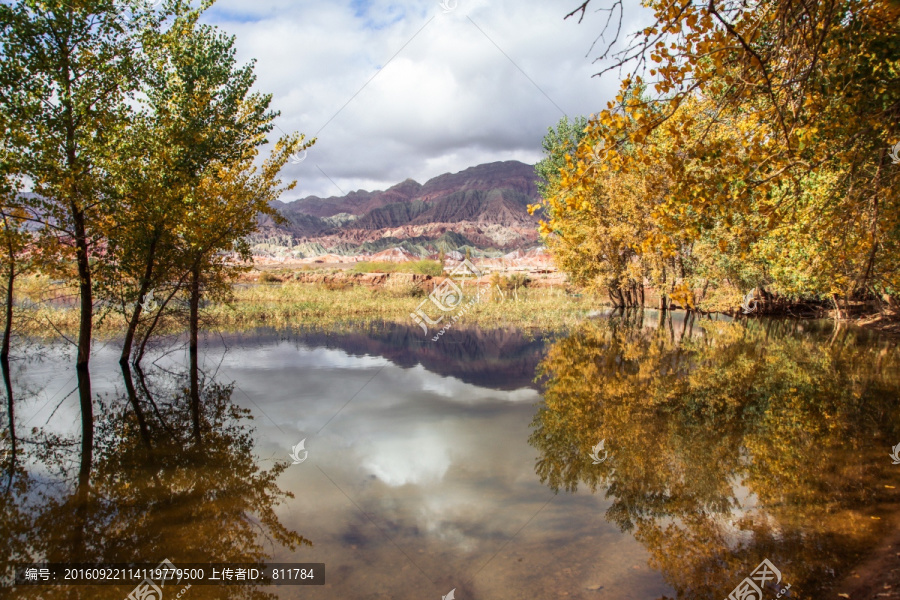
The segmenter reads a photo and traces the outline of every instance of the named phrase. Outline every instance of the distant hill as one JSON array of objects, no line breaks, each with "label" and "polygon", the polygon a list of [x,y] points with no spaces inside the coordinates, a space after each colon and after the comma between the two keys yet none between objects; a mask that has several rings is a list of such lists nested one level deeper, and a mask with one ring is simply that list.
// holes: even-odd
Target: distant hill
[{"label": "distant hill", "polygon": [[537,179],[533,166],[516,161],[506,161],[479,165],[460,172],[440,175],[421,185],[410,178],[383,191],[355,191],[341,197],[322,198],[311,196],[290,202],[276,202],[275,206],[290,223],[281,226],[268,219],[261,221],[261,233],[253,237],[254,252],[260,255],[305,257],[326,254],[367,254],[398,247],[418,256],[432,255],[442,249],[446,251],[461,250],[467,247],[485,254],[499,254],[538,245],[537,218],[528,214],[527,205],[538,202]]}]

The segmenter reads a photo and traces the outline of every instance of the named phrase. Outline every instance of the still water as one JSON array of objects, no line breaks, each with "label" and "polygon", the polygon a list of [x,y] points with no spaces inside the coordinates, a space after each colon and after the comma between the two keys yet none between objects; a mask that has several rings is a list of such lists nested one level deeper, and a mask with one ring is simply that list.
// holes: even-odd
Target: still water
[{"label": "still water", "polygon": [[[893,341],[823,323],[767,320],[736,323],[646,312],[599,317],[556,339],[515,330],[454,330],[434,344],[417,329],[392,324],[327,334],[263,330],[206,337],[200,367],[200,436],[194,435],[185,347],[176,342],[160,348],[141,370],[122,371],[116,344],[96,348],[91,368],[96,414],[91,452],[83,450],[75,369],[64,348],[32,348],[11,366],[16,430],[3,432],[3,468],[0,486],[0,558],[9,584],[12,562],[145,563],[325,563],[325,585],[296,587],[167,587],[162,598],[481,599],[724,599],[766,559],[781,574],[762,593],[769,600],[788,583],[790,598],[819,598],[896,525],[900,471],[888,455],[900,439],[900,352]],[[13,598],[126,598],[135,586],[54,586],[3,588]]]}]

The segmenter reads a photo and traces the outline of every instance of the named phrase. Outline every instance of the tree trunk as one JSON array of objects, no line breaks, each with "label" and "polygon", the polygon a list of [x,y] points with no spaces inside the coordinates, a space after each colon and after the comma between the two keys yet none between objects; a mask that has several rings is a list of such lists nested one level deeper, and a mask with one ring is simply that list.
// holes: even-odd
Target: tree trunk
[{"label": "tree trunk", "polygon": [[834,304],[836,313],[838,319],[842,319],[843,316],[839,300],[836,294],[832,293],[832,300]]},{"label": "tree trunk", "polygon": [[78,347],[76,366],[87,366],[89,361],[91,348],[93,299],[92,295],[91,274],[88,253],[86,233],[83,211],[79,210],[73,205],[73,218],[75,222],[76,242],[76,257],[79,279],[80,301],[80,319]]},{"label": "tree trunk", "polygon": [[145,416],[138,400],[131,371],[127,361],[119,363],[121,368],[129,400],[135,412],[142,441],[148,450],[152,451],[152,445],[149,430]]},{"label": "tree trunk", "polygon": [[10,244],[9,267],[6,295],[6,307],[5,324],[2,345],[0,348],[0,359],[7,360],[9,356],[10,342],[11,333],[13,318],[13,305],[15,270],[14,255]]},{"label": "tree trunk", "polygon": [[155,261],[155,254],[158,241],[158,236],[152,240],[149,250],[146,268],[141,282],[134,310],[130,319],[127,330],[120,359],[120,364],[126,364],[130,357],[135,334],[143,308],[143,304],[146,299],[146,295],[149,289]]},{"label": "tree trunk", "polygon": [[877,225],[879,212],[878,199],[880,181],[883,166],[888,149],[884,148],[881,151],[877,170],[875,176],[875,190],[873,194],[873,213],[871,227],[871,248],[865,271],[861,279],[859,286],[862,290],[867,290],[870,281],[878,247],[877,232]]},{"label": "tree trunk", "polygon": [[72,203],[72,213],[76,235],[76,257],[80,286],[80,323],[76,366],[82,422],[82,459],[79,473],[78,498],[80,502],[86,502],[89,484],[92,461],[93,429],[93,410],[91,385],[89,371],[89,362],[91,347],[93,301],[92,296],[91,274],[88,253],[86,232],[83,212]]},{"label": "tree trunk", "polygon": [[190,337],[189,345],[190,363],[190,388],[191,410],[193,425],[193,436],[196,441],[200,442],[200,406],[198,360],[199,305],[200,297],[200,264],[199,259],[192,268],[190,288],[190,315],[189,319]]},{"label": "tree trunk", "polygon": [[14,400],[10,373],[8,356],[0,357],[0,366],[2,366],[2,371],[7,399],[7,405],[9,428],[9,433],[11,444],[11,449],[9,471],[9,477],[7,487],[7,494],[11,487],[16,468],[17,450],[17,443],[15,427]]},{"label": "tree trunk", "polygon": [[665,291],[665,287],[667,282],[666,271],[664,264],[662,267],[660,281],[658,285],[659,301],[659,311],[666,311],[667,307],[667,299]]},{"label": "tree trunk", "polygon": [[78,499],[85,501],[89,487],[92,462],[93,430],[93,418],[90,376],[87,364],[76,366],[79,395],[81,405],[82,425],[81,462],[79,471],[78,486]]},{"label": "tree trunk", "polygon": [[163,311],[177,294],[183,283],[183,277],[176,285],[165,300],[158,306],[156,313],[146,330],[143,332],[138,351],[132,363],[136,366],[139,365],[145,353],[147,344],[150,338],[158,324]]}]

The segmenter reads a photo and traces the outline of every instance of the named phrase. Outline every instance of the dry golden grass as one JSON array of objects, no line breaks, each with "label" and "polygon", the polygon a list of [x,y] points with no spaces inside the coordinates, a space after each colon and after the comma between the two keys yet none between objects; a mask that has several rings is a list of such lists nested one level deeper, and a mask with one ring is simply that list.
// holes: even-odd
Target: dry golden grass
[{"label": "dry golden grass", "polygon": [[[204,328],[225,330],[246,329],[263,326],[278,328],[295,327],[327,329],[378,322],[393,322],[415,326],[410,314],[420,306],[432,317],[441,314],[422,290],[411,288],[392,289],[357,286],[333,289],[324,286],[288,281],[284,283],[237,285],[230,302],[209,305],[203,312]],[[498,290],[483,288],[479,303],[467,303],[479,293],[469,287],[463,301],[466,311],[459,321],[459,326],[476,326],[488,329],[511,326],[550,331],[562,331],[581,321],[589,310],[599,308],[602,303],[589,297],[572,297],[559,288],[520,288],[516,291],[504,291],[504,298]],[[45,339],[76,335],[78,319],[76,290],[50,286],[45,277],[42,281],[30,278],[19,286],[15,316],[17,332]],[[97,338],[113,338],[122,334],[125,328],[124,317],[112,311],[99,311],[94,324]],[[184,327],[182,320],[172,318],[160,331],[170,333]]]}]

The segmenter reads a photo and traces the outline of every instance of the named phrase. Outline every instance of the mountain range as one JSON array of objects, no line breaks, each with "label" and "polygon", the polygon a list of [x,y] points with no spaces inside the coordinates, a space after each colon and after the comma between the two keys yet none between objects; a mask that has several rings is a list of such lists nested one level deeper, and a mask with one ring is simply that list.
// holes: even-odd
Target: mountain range
[{"label": "mountain range", "polygon": [[382,191],[355,191],[340,197],[323,198],[311,196],[288,202],[275,202],[274,206],[288,221],[278,225],[270,217],[260,221],[260,231],[252,239],[254,254],[302,258],[326,254],[351,255],[370,254],[393,248],[400,248],[416,256],[429,256],[441,251],[461,251],[466,247],[485,255],[495,255],[538,246],[537,217],[528,214],[527,206],[538,201],[537,177],[532,166],[515,160],[478,165],[456,173],[447,173],[431,179],[424,184],[408,179]]}]

